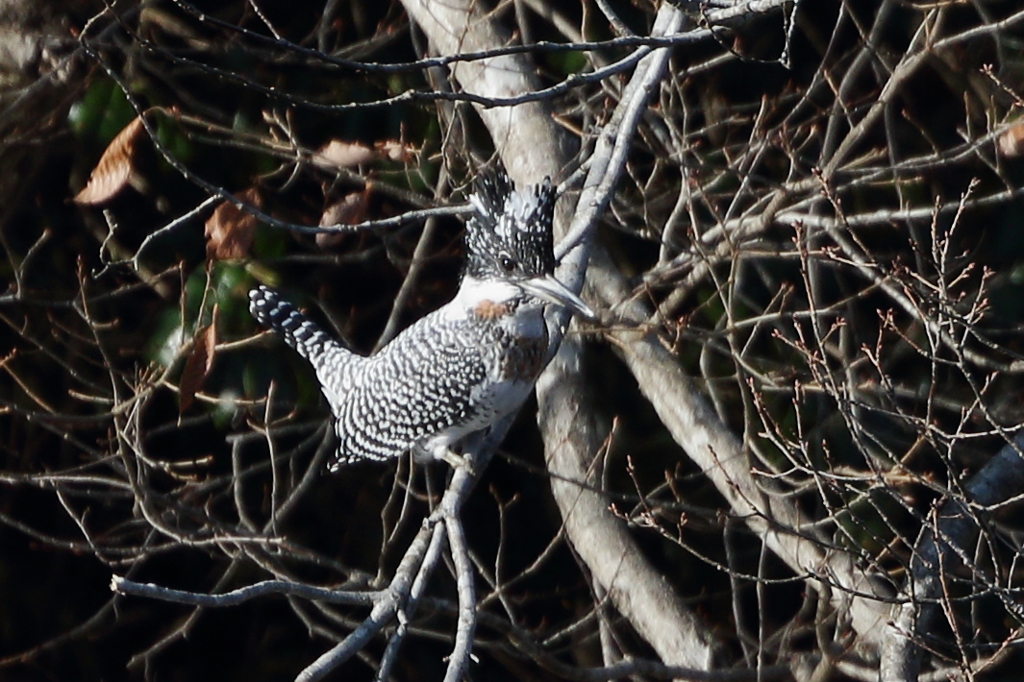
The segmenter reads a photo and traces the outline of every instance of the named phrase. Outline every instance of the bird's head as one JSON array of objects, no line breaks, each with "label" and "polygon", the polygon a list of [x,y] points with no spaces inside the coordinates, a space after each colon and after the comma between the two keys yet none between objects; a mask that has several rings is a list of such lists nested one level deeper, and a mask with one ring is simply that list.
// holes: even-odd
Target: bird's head
[{"label": "bird's head", "polygon": [[466,277],[481,282],[501,282],[513,285],[525,293],[543,301],[560,305],[584,317],[593,318],[595,314],[579,297],[554,278],[555,260],[553,250],[553,218],[556,195],[550,179],[521,191],[517,190],[505,171],[499,170],[480,175],[470,199],[475,211],[467,221],[466,234],[467,253]]}]

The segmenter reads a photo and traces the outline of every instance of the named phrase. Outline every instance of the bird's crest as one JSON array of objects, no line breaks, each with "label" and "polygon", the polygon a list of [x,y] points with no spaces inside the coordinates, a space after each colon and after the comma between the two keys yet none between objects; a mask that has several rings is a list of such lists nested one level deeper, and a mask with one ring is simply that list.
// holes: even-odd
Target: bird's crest
[{"label": "bird's crest", "polygon": [[525,190],[518,190],[503,169],[481,174],[476,183],[470,201],[476,211],[468,220],[466,241],[469,254],[467,265],[469,274],[480,275],[494,266],[510,275],[507,269],[501,268],[502,259],[508,258],[515,262],[524,277],[553,273],[555,264],[553,249],[553,220],[556,192],[549,179]]}]

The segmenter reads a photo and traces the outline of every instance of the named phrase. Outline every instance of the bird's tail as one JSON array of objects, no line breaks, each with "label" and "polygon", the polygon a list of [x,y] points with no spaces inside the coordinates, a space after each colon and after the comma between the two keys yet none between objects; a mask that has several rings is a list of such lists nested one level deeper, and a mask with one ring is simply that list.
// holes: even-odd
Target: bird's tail
[{"label": "bird's tail", "polygon": [[249,291],[250,313],[261,324],[273,329],[284,338],[287,344],[310,362],[314,369],[324,394],[333,408],[338,405],[347,368],[358,356],[341,346],[289,302],[281,298],[277,292],[262,285]]}]

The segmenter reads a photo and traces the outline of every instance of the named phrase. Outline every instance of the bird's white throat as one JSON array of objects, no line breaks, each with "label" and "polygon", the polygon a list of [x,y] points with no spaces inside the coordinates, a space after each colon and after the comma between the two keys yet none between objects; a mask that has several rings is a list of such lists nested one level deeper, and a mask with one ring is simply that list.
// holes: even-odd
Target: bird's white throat
[{"label": "bird's white throat", "polygon": [[474,310],[482,303],[488,301],[495,305],[501,305],[523,296],[523,289],[507,281],[495,280],[482,280],[466,275],[461,284],[458,292],[452,302],[456,308],[463,310]]}]

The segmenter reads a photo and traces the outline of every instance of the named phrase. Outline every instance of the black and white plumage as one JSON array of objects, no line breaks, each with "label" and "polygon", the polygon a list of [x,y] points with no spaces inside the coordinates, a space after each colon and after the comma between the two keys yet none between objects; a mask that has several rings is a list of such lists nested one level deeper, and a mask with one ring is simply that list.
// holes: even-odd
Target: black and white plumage
[{"label": "black and white plumage", "polygon": [[393,459],[412,449],[416,455],[451,460],[451,447],[470,434],[487,428],[522,404],[544,365],[549,337],[542,309],[546,303],[558,304],[586,317],[594,316],[584,302],[553,278],[552,224],[555,193],[549,182],[518,192],[503,171],[481,177],[470,200],[475,210],[466,226],[467,264],[457,295],[449,303],[413,324],[372,357],[359,356],[342,347],[273,290],[261,286],[250,291],[250,312],[261,323],[274,329],[312,365],[336,420],[339,450],[331,468],[362,459],[379,460]]}]

